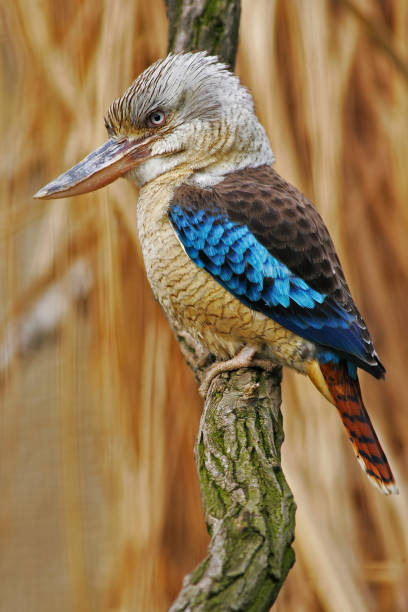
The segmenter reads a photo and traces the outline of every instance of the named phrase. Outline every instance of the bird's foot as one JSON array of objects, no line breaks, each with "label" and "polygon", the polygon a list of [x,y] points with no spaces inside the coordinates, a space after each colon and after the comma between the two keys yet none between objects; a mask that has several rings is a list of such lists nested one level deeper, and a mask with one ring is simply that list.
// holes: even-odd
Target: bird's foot
[{"label": "bird's foot", "polygon": [[256,352],[257,348],[252,346],[246,346],[240,351],[230,360],[214,363],[208,370],[199,388],[200,394],[204,397],[206,397],[208,391],[211,383],[216,376],[224,372],[231,371],[250,366],[252,362],[252,359]]},{"label": "bird's foot", "polygon": [[207,372],[199,388],[200,394],[205,397],[214,378],[221,373],[247,367],[253,366],[258,367],[270,372],[276,367],[276,364],[268,360],[252,359],[258,349],[256,347],[248,345],[239,351],[235,357],[229,360],[221,362],[217,362],[212,365]]}]

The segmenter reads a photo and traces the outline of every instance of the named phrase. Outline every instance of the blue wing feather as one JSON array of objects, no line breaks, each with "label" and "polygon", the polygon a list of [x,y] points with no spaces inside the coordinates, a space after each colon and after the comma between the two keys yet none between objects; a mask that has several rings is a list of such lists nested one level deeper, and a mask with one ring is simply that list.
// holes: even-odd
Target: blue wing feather
[{"label": "blue wing feather", "polygon": [[187,253],[197,266],[206,270],[233,295],[250,308],[260,311],[288,329],[310,341],[326,347],[364,359],[365,355],[365,347],[356,318],[330,297],[313,289],[301,278],[292,273],[290,269],[273,256],[256,238],[246,226],[233,222],[224,214],[210,214],[203,210],[188,210],[174,203],[169,210],[169,218]]}]

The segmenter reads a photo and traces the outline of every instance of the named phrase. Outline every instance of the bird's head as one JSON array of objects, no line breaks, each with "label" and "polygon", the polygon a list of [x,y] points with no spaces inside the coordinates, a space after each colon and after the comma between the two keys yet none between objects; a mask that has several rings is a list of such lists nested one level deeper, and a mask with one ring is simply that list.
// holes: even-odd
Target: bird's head
[{"label": "bird's head", "polygon": [[110,139],[68,171],[41,189],[34,197],[41,198],[61,198],[97,190],[124,175],[141,186],[159,177],[178,180],[181,175],[186,180],[204,186],[218,182],[224,174],[245,167],[272,163],[273,157],[265,132],[255,116],[252,98],[236,77],[215,57],[200,52],[171,55],[156,62],[142,73],[121,97],[113,102],[104,120]]}]

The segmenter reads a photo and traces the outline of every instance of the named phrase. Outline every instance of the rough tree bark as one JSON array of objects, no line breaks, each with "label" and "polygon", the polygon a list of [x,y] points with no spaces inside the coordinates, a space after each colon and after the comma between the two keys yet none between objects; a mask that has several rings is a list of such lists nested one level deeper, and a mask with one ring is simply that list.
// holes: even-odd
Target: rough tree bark
[{"label": "rough tree bark", "polygon": [[[295,559],[291,544],[294,538],[295,504],[281,468],[280,449],[284,436],[280,409],[281,397],[281,368],[277,366],[272,372],[267,373],[258,369],[250,368],[220,375],[212,383],[207,393],[195,450],[204,512],[211,540],[207,557],[192,573],[185,577],[182,589],[169,612],[194,611],[266,611],[272,605]],[[235,63],[240,15],[240,0],[166,0],[169,23],[169,51],[204,50],[217,55],[233,69]],[[175,330],[181,349],[200,382],[203,378],[212,360],[183,330]]]},{"label": "rough tree bark", "polygon": [[240,14],[240,0],[166,0],[169,25],[169,51],[176,52],[191,50],[208,50],[211,54],[216,55],[232,68],[234,67],[237,48]]}]

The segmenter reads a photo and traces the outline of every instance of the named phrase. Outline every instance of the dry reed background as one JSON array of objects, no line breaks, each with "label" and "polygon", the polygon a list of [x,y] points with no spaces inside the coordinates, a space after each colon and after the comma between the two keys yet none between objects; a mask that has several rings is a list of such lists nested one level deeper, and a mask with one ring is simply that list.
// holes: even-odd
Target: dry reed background
[{"label": "dry reed background", "polygon": [[[34,202],[30,195],[105,139],[102,117],[109,104],[147,64],[165,53],[167,28],[162,0],[85,1],[75,0],[3,0],[1,5],[1,203],[2,381],[0,490],[1,494],[0,611],[164,610],[178,590],[182,576],[204,556],[208,540],[203,524],[192,451],[201,405],[193,379],[146,283],[135,232],[135,189],[123,180],[91,196],[48,203]],[[296,540],[297,561],[275,607],[280,611],[400,611],[408,609],[408,479],[407,304],[408,84],[405,72],[395,65],[387,45],[408,62],[408,3],[403,0],[363,0],[354,2],[372,24],[368,29],[350,8],[350,2],[322,0],[244,0],[237,71],[254,93],[259,115],[271,138],[279,170],[318,203],[338,247],[355,298],[365,316],[388,371],[386,383],[361,376],[366,402],[396,473],[402,495],[387,499],[372,489],[358,467],[337,415],[305,379],[285,372],[283,408],[286,434],[282,460],[298,506]]]}]

